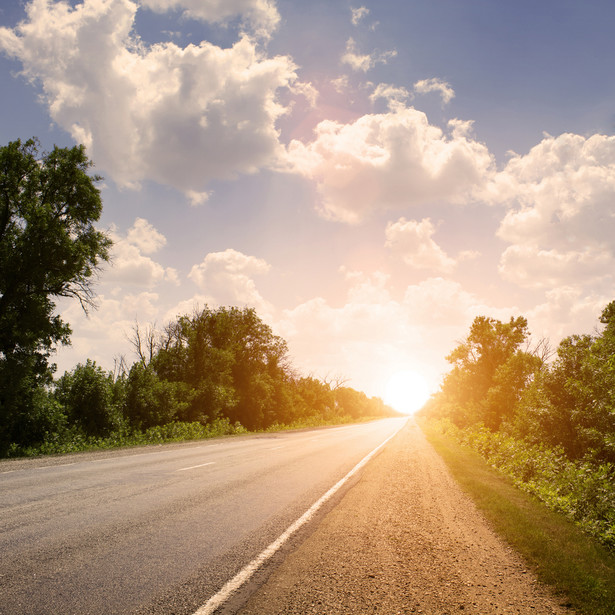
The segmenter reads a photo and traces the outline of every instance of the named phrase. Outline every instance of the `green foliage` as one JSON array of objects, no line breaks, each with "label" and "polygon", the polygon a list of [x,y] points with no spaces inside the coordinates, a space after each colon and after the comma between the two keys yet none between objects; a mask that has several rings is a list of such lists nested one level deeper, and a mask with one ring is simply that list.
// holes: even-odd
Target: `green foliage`
[{"label": "green foliage", "polygon": [[518,349],[528,338],[527,321],[524,317],[512,318],[506,324],[495,319],[479,316],[474,320],[467,339],[445,358],[454,366],[451,372],[445,376],[440,396],[439,405],[441,412],[462,426],[482,422],[495,429],[504,421],[510,419],[514,411],[514,402],[540,364],[540,359]]},{"label": "green foliage", "polygon": [[194,391],[186,384],[181,382],[170,382],[159,378],[150,366],[146,366],[141,363],[136,363],[132,367],[128,375],[125,386],[125,398],[124,413],[130,424],[138,429],[147,429],[157,426],[165,425],[181,418],[189,406],[194,395]]},{"label": "green foliage", "polygon": [[194,393],[189,405],[179,416],[184,420],[198,420],[203,422],[225,415],[233,422],[239,422],[249,429],[261,429],[277,421],[284,421],[292,411],[292,376],[287,360],[287,346],[283,339],[274,335],[252,308],[222,307],[214,310],[207,307],[191,316],[182,316],[166,328],[159,340],[150,365],[160,380],[186,384]]},{"label": "green foliage", "polygon": [[123,398],[114,381],[113,375],[104,371],[94,362],[87,360],[86,364],[79,364],[70,372],[66,372],[57,382],[53,397],[63,406],[69,423],[79,427],[86,436],[104,436],[120,429],[123,424],[122,402]]},{"label": "green foliage", "polygon": [[397,414],[392,408],[385,406],[384,402],[379,398],[368,398],[365,393],[348,387],[339,387],[334,390],[335,405],[338,412],[342,415],[346,415],[356,420],[369,417],[380,416],[393,416]]},{"label": "green foliage", "polygon": [[8,453],[10,457],[24,456],[28,457],[52,454],[64,454],[95,450],[101,450],[133,446],[139,446],[205,439],[222,436],[246,434],[247,430],[238,424],[231,424],[228,419],[217,419],[205,425],[197,422],[190,423],[180,422],[174,422],[164,425],[152,427],[144,431],[123,428],[105,437],[86,436],[83,432],[73,430],[66,432],[61,436],[51,437],[39,444],[26,446],[13,445]]},{"label": "green foliage", "polygon": [[461,430],[448,421],[442,421],[438,423],[441,431],[476,451],[492,465],[511,477],[517,486],[541,500],[551,509],[564,514],[583,530],[592,535],[611,549],[615,549],[615,463],[595,463],[590,460],[569,460],[563,449],[552,449],[540,444],[533,445],[525,441],[477,426]]},{"label": "green foliage", "polygon": [[429,405],[426,414],[438,418],[449,417],[459,428],[481,424],[493,431],[502,431],[536,444],[544,443],[552,447],[561,447],[570,459],[583,459],[589,456],[598,461],[615,462],[615,302],[611,302],[603,311],[599,321],[606,325],[600,335],[572,335],[562,340],[557,349],[557,356],[551,364],[545,363],[534,353],[521,350],[520,346],[528,337],[526,319],[518,318],[505,325],[496,320],[479,317],[475,320],[468,338],[447,357],[454,367],[445,377],[440,391]]},{"label": "green foliage", "polygon": [[[100,178],[87,175],[91,165],[82,146],[70,148],[55,148],[49,153],[39,155],[37,141],[30,140],[22,144],[19,140],[0,148],[0,449],[6,449],[10,442],[27,442],[38,438],[46,423],[54,421],[55,410],[47,408],[51,413],[50,418],[42,413],[36,391],[50,384],[52,368],[47,362],[56,343],[68,343],[70,328],[55,313],[55,297],[76,297],[85,308],[93,302],[91,279],[101,260],[107,260],[110,241],[106,235],[94,228],[93,223],[99,219],[102,208],[100,194],[94,183]],[[37,417],[43,422],[35,425]]]},{"label": "green foliage", "polygon": [[602,332],[595,335],[572,335],[562,340],[553,361],[546,365],[536,355],[518,349],[528,334],[524,319],[512,320],[508,328],[491,319],[476,318],[468,339],[448,356],[454,367],[444,380],[441,390],[430,402],[424,412],[425,416],[441,420],[459,441],[477,451],[493,465],[511,477],[519,487],[537,497],[554,510],[563,514],[611,549],[615,549],[615,302],[611,302],[602,312],[600,322],[605,325]]}]

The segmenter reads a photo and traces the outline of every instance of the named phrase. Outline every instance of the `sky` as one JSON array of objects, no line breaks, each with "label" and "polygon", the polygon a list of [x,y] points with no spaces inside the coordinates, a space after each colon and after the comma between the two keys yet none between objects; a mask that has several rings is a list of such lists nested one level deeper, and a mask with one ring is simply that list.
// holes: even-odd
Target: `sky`
[{"label": "sky", "polygon": [[45,150],[82,143],[104,181],[100,184],[104,210],[99,224],[114,240],[112,260],[96,282],[98,309],[86,316],[77,302],[59,302],[58,309],[73,328],[72,345],[55,354],[59,374],[90,358],[108,370],[121,355],[135,361],[129,338],[135,324],[160,326],[201,306],[249,306],[287,342],[293,365],[303,375],[340,379],[370,395],[382,396],[393,373],[403,370],[417,371],[434,391],[449,366],[444,357],[466,336],[476,315],[504,320],[525,315],[534,341],[547,337],[554,347],[565,335],[594,332],[603,307],[615,297],[615,81],[613,77],[615,5],[611,0],[555,0],[500,2],[485,0],[310,0],[86,0],[79,2],[0,0],[0,144],[36,136]]}]

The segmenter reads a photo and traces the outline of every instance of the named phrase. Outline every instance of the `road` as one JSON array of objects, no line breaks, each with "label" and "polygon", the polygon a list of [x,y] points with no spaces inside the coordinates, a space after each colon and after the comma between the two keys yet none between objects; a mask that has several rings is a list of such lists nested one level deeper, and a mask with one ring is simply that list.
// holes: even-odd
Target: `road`
[{"label": "road", "polygon": [[0,615],[171,613],[191,615],[261,551],[271,543],[370,452],[398,430],[406,419],[392,419],[335,428],[240,437],[183,444],[32,460],[0,461]]}]

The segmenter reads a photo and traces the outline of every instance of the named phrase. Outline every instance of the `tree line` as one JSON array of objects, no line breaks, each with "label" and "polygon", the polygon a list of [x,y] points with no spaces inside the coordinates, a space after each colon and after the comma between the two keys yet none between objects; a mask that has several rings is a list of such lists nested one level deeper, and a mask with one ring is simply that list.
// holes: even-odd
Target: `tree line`
[{"label": "tree line", "polygon": [[452,367],[444,378],[440,389],[422,410],[423,416],[430,418],[446,432],[477,451],[493,465],[509,475],[518,486],[536,496],[552,508],[563,513],[610,548],[615,549],[615,300],[605,307],[599,317],[600,327],[592,334],[574,334],[563,339],[553,352],[545,339],[532,346],[526,319],[520,316],[505,322],[482,316],[475,318],[467,337],[446,357]]},{"label": "tree line", "polygon": [[138,359],[131,367],[123,361],[111,372],[88,360],[55,380],[51,358],[58,344],[70,344],[71,327],[56,314],[56,299],[69,296],[80,302],[85,311],[95,307],[94,281],[102,263],[109,261],[111,238],[95,227],[103,208],[97,184],[101,178],[88,172],[92,166],[83,146],[57,148],[42,154],[35,138],[25,142],[15,141],[0,149],[0,457],[38,450],[62,450],[73,441],[85,444],[103,438],[126,442],[144,432],[200,434],[221,425],[227,431],[268,429],[276,425],[320,423],[393,415],[394,411],[378,399],[337,383],[298,375],[291,365],[286,342],[258,317],[254,309],[234,307],[206,308],[179,317],[161,330],[135,328],[133,340]]},{"label": "tree line", "polygon": [[599,317],[603,329],[593,334],[574,334],[563,339],[554,352],[550,351],[548,342],[544,340],[532,347],[526,318],[520,316],[505,322],[482,316],[475,319],[465,340],[446,357],[452,368],[445,376],[439,392],[430,401],[423,414],[449,419],[460,428],[481,424],[491,431],[499,431],[535,444],[539,443],[561,448],[569,459],[593,458],[597,461],[615,462],[615,300],[606,306]]}]

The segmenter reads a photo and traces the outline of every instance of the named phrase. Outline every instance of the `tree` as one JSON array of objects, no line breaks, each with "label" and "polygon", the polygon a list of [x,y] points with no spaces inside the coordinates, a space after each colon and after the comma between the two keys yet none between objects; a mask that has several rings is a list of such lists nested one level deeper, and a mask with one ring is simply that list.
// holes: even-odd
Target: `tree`
[{"label": "tree", "polygon": [[137,362],[132,366],[126,381],[126,394],[124,410],[124,414],[133,426],[143,430],[154,426],[163,425],[182,418],[183,414],[190,404],[194,392],[186,383],[162,380],[156,375],[150,365]]},{"label": "tree", "polygon": [[452,371],[445,377],[440,395],[441,407],[446,408],[446,414],[461,427],[474,423],[482,422],[492,429],[497,429],[504,418],[508,418],[512,412],[513,405],[499,403],[505,398],[518,399],[529,378],[540,362],[530,358],[527,353],[520,350],[520,346],[528,337],[527,320],[523,317],[511,318],[508,323],[484,316],[477,316],[474,321],[467,338],[446,358],[453,366]]},{"label": "tree", "polygon": [[[141,347],[139,354],[144,365],[152,355],[149,364],[161,380],[186,383],[194,392],[189,407],[179,416],[180,420],[207,422],[220,416],[226,416],[233,422],[238,421],[247,428],[260,428],[284,419],[289,405],[288,396],[281,393],[280,388],[288,384],[290,377],[287,361],[287,347],[283,339],[273,334],[270,328],[260,320],[253,308],[223,307],[212,309],[206,307],[191,314],[179,317],[177,321],[168,325],[160,335],[155,336],[154,352],[149,352],[152,346],[147,340],[153,336],[148,334],[135,336],[135,347]],[[149,347],[146,353],[143,349],[143,339]]]},{"label": "tree", "polygon": [[108,260],[111,242],[107,235],[93,227],[103,211],[100,193],[95,184],[101,178],[87,174],[92,164],[87,158],[84,147],[56,148],[39,156],[39,145],[34,139],[24,142],[14,141],[0,149],[0,449],[16,438],[26,439],[31,436],[21,428],[27,423],[34,389],[49,384],[53,367],[47,363],[55,344],[69,344],[70,327],[55,312],[57,298],[75,297],[86,311],[94,305],[92,279],[101,261]]},{"label": "tree", "polygon": [[63,406],[70,424],[77,425],[86,436],[106,436],[120,428],[123,423],[122,407],[123,403],[112,374],[104,371],[92,361],[88,359],[85,364],[79,364],[70,372],[66,372],[58,381],[55,388],[54,396]]}]

